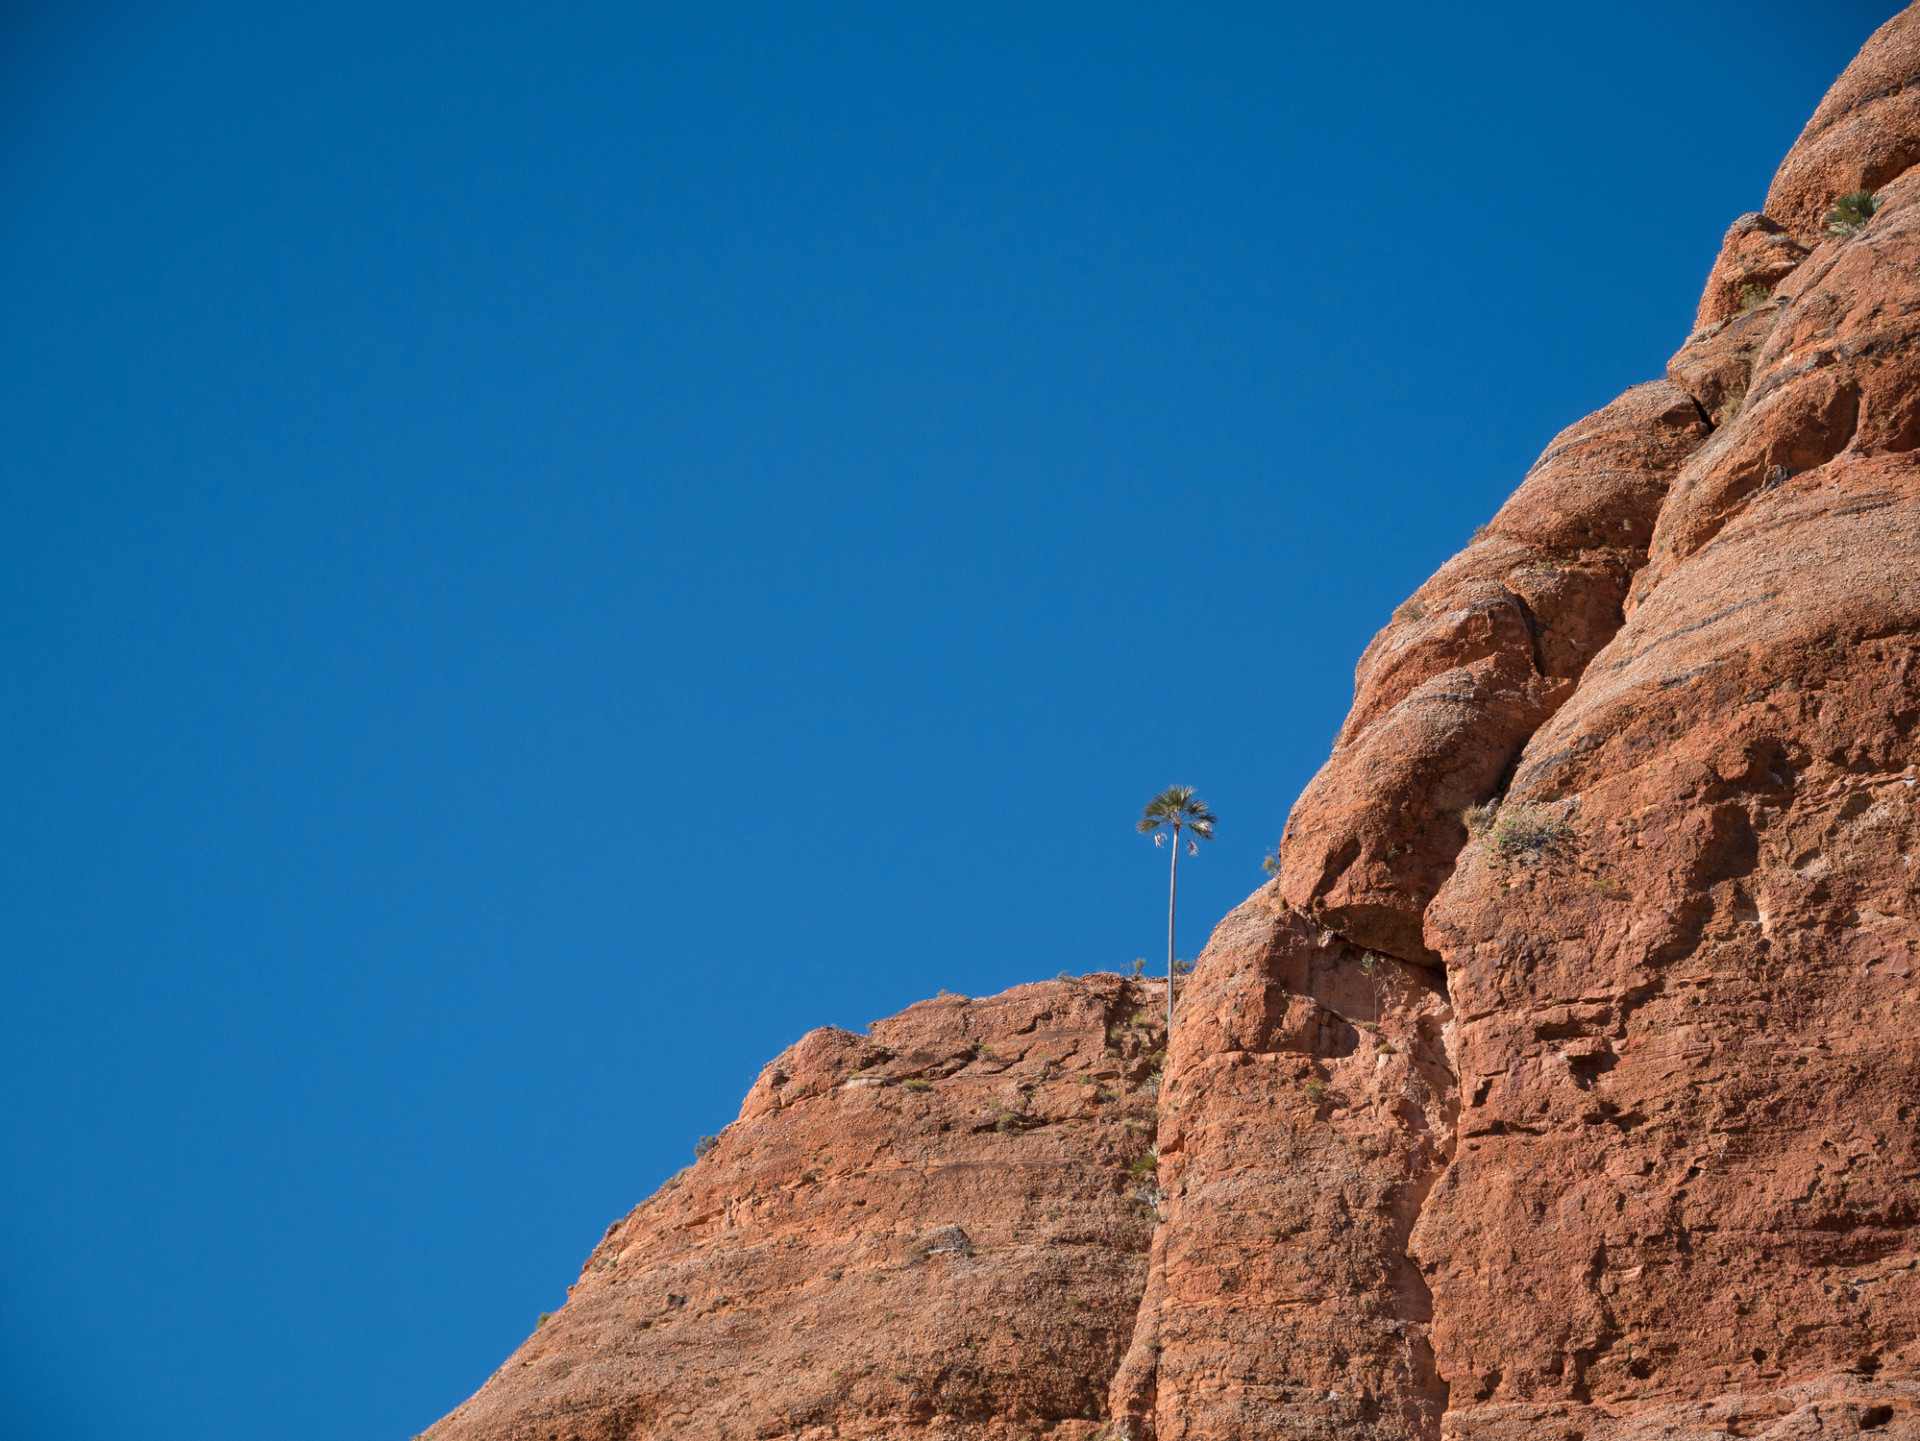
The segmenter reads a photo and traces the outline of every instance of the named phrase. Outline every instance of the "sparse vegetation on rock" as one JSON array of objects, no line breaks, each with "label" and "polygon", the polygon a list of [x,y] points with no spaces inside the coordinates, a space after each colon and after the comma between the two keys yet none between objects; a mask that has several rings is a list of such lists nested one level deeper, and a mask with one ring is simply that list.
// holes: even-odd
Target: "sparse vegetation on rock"
[{"label": "sparse vegetation on rock", "polygon": [[1502,859],[1536,857],[1560,847],[1573,837],[1572,827],[1543,807],[1529,804],[1513,804],[1500,807],[1486,831],[1486,842],[1490,853]]},{"label": "sparse vegetation on rock", "polygon": [[1824,227],[1827,233],[1839,237],[1850,238],[1861,233],[1879,209],[1879,201],[1875,193],[1869,190],[1857,190],[1841,197],[1824,216]]}]

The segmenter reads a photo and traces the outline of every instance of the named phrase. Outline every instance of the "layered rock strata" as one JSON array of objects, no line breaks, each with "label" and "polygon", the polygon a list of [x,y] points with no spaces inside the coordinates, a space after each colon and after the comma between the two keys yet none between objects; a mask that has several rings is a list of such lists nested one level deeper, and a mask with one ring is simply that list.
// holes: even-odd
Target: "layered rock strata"
[{"label": "layered rock strata", "polygon": [[[1057,1436],[1200,1441],[1274,1437],[1476,1441],[1920,1436],[1920,555],[1920,6],[1886,23],[1841,76],[1782,165],[1764,208],[1730,228],[1685,343],[1666,372],[1558,436],[1499,514],[1400,609],[1359,661],[1352,714],[1282,837],[1280,875],[1220,924],[1188,983],[1162,1078],[1155,994],[1113,977],[1022,988],[986,1002],[928,1001],[863,1036],[818,1031],[770,1067],[715,1153],[608,1233],[567,1304],[435,1438]],[[1829,207],[1864,188],[1880,207],[1858,234],[1828,233]]]}]

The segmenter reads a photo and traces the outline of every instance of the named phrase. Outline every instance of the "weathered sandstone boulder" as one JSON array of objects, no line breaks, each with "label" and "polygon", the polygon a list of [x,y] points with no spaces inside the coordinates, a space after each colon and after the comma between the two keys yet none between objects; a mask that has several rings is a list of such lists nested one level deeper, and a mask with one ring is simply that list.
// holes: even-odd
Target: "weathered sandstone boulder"
[{"label": "weathered sandstone boulder", "polygon": [[1837,197],[1863,189],[1878,190],[1920,160],[1920,15],[1911,5],[1880,27],[1828,92],[1776,173],[1763,211],[1809,246],[1824,238],[1823,218]]},{"label": "weathered sandstone boulder", "polygon": [[[1715,329],[1759,304],[1805,259],[1809,248],[1793,238],[1781,224],[1760,213],[1750,213],[1737,219],[1727,233],[1698,308],[1694,328],[1696,335]],[[1698,386],[1670,373],[1671,378],[1699,395]],[[1716,405],[1706,405],[1709,412],[1718,409]]]},{"label": "weathered sandstone boulder", "polygon": [[1439,964],[1421,938],[1421,918],[1466,838],[1461,813],[1495,794],[1527,738],[1570,696],[1586,664],[1619,627],[1632,574],[1642,565],[1668,485],[1711,428],[1692,395],[1665,380],[1637,387],[1556,437],[1515,493],[1470,545],[1421,587],[1371,643],[1356,668],[1356,699],[1330,758],[1296,805],[1281,842],[1281,889],[1287,900],[1354,942],[1414,963]]},{"label": "weathered sandstone boulder", "polygon": [[1635,599],[1657,588],[1743,509],[1839,456],[1910,452],[1920,439],[1920,302],[1913,277],[1920,260],[1920,173],[1914,171],[1880,191],[1881,208],[1861,236],[1827,240],[1779,284],[1772,301],[1732,323],[1750,337],[1729,389],[1739,398],[1721,427],[1684,468],[1660,517],[1648,563],[1634,580]]}]

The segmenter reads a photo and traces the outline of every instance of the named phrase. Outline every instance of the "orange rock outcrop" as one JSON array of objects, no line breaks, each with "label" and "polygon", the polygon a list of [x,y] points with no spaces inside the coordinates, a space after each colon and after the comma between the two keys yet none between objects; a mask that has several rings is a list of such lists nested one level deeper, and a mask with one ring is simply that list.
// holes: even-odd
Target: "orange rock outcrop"
[{"label": "orange rock outcrop", "polygon": [[606,1232],[562,1306],[475,1395],[430,1432],[435,1441],[614,1441],[666,1435],[700,1441],[767,1436],[1052,1435],[1079,1441],[1098,1429],[1112,1376],[1133,1332],[1155,1225],[1153,1155],[1162,1030],[1152,988],[1111,975],[1023,986],[985,1001],[940,996],[857,1033],[814,1030],[767,1066],[715,1148]]},{"label": "orange rock outcrop", "polygon": [[[564,1308],[432,1435],[438,1441],[703,1437],[1462,1441],[1714,1441],[1725,1437],[1920,1438],[1920,281],[1920,5],[1886,23],[1839,79],[1780,168],[1763,212],[1734,222],[1669,371],[1561,434],[1477,539],[1412,596],[1361,657],[1349,721],[1286,824],[1279,876],[1221,922],[1186,987],[1166,1053],[1157,991],[1111,976],[921,1003],[862,1036],[816,1031],[770,1066],[716,1150],[607,1233]],[[1827,233],[1833,201],[1868,188],[1881,204],[1859,234]]]}]

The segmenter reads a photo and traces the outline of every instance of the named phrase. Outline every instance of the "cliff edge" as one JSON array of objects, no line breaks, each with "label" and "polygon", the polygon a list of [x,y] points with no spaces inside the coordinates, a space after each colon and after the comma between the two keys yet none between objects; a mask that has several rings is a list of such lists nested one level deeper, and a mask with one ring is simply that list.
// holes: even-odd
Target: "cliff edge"
[{"label": "cliff edge", "polygon": [[[1686,342],[1659,377],[1558,435],[1490,524],[1400,608],[1360,658],[1352,714],[1286,825],[1279,876],[1221,922],[1188,983],[1168,1055],[1150,991],[1112,976],[923,1002],[862,1036],[815,1031],[768,1067],[716,1150],[608,1231],[564,1307],[431,1435],[437,1441],[877,1437],[1649,1441],[1653,1438],[1920,1437],[1920,908],[1920,458],[1920,4],[1883,25],[1832,88],[1780,168],[1763,209],[1730,227]],[[1850,234],[1826,226],[1836,200],[1864,189],[1879,208]]]}]

